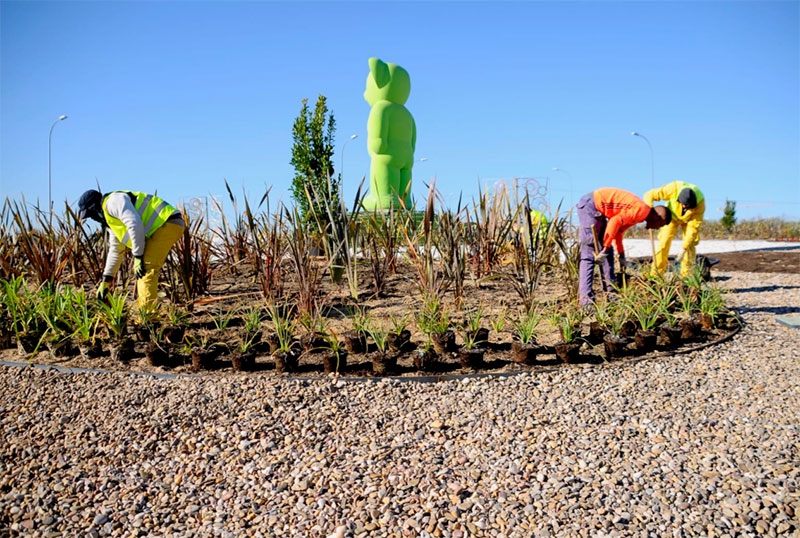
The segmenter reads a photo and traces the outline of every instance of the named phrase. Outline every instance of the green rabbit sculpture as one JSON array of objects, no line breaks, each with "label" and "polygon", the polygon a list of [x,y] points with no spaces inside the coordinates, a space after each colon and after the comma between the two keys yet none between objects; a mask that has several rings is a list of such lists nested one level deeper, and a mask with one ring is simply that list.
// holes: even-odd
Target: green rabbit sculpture
[{"label": "green rabbit sculpture", "polygon": [[371,158],[370,177],[370,193],[362,202],[363,207],[368,210],[397,208],[403,206],[411,208],[411,182],[416,140],[416,126],[412,115],[404,106],[410,94],[410,77],[407,71],[396,64],[384,62],[377,58],[369,58],[370,72],[367,79],[364,97],[371,107],[367,128],[367,147]]}]

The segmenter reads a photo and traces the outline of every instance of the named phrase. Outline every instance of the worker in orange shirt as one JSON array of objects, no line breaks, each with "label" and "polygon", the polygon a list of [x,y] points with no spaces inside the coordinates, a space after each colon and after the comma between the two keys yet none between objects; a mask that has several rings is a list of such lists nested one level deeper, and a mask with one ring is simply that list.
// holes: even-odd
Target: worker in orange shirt
[{"label": "worker in orange shirt", "polygon": [[672,214],[672,221],[660,230],[658,236],[658,246],[655,252],[652,269],[654,273],[663,275],[666,269],[671,243],[678,228],[682,228],[683,244],[683,251],[678,258],[681,262],[680,276],[685,278],[692,270],[695,264],[696,254],[696,246],[699,242],[699,230],[704,217],[705,208],[704,195],[695,185],[681,181],[674,181],[648,191],[644,195],[644,201],[651,207],[655,201],[666,201],[667,206]]},{"label": "worker in orange shirt", "polygon": [[593,279],[593,264],[599,264],[601,281],[604,291],[610,291],[610,287],[614,280],[614,245],[616,245],[620,260],[620,265],[624,265],[625,258],[622,239],[625,231],[635,224],[646,222],[647,229],[657,229],[669,223],[672,216],[666,206],[651,207],[631,192],[615,188],[603,187],[583,196],[576,206],[580,226],[579,235],[580,247],[579,270],[579,304],[584,305],[590,304],[594,302]]}]

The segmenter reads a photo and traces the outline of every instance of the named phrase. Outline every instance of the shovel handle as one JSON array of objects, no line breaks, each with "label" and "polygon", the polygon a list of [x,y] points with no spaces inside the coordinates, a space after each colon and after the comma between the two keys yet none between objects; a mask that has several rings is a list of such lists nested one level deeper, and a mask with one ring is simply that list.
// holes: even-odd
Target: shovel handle
[{"label": "shovel handle", "polygon": [[595,224],[592,224],[591,227],[593,240],[594,242],[594,249],[595,253],[599,253],[600,252],[597,234]]}]

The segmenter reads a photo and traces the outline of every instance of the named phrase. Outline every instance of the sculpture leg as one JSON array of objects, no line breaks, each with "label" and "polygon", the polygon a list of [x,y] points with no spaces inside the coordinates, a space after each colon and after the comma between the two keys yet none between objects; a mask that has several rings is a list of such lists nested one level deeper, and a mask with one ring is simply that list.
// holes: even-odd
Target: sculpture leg
[{"label": "sculpture leg", "polygon": [[370,193],[363,199],[362,206],[367,210],[375,210],[388,209],[391,205],[392,199],[391,192],[392,192],[390,180],[390,156],[373,155],[370,168]]}]

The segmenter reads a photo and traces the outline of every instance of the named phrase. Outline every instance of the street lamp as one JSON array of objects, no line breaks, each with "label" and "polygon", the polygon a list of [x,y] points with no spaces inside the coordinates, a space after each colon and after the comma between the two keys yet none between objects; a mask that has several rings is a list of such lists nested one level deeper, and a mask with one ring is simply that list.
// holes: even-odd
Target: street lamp
[{"label": "street lamp", "polygon": [[52,136],[53,130],[57,123],[66,119],[67,119],[67,115],[61,115],[52,125],[50,130],[48,144],[48,196],[49,218],[49,225],[52,229],[52,216],[53,212],[52,199],[52,191],[51,184],[52,186],[51,175],[51,156]]},{"label": "street lamp", "polygon": [[643,135],[639,133],[634,131],[630,135],[640,137],[646,141],[650,150],[651,160],[651,188],[655,188],[654,177],[654,165],[653,148],[649,140]]},{"label": "street lamp", "polygon": [[343,170],[344,152],[347,145],[350,141],[355,139],[359,136],[356,134],[352,134],[349,138],[343,145],[341,156],[340,171],[340,177],[343,181]]}]

